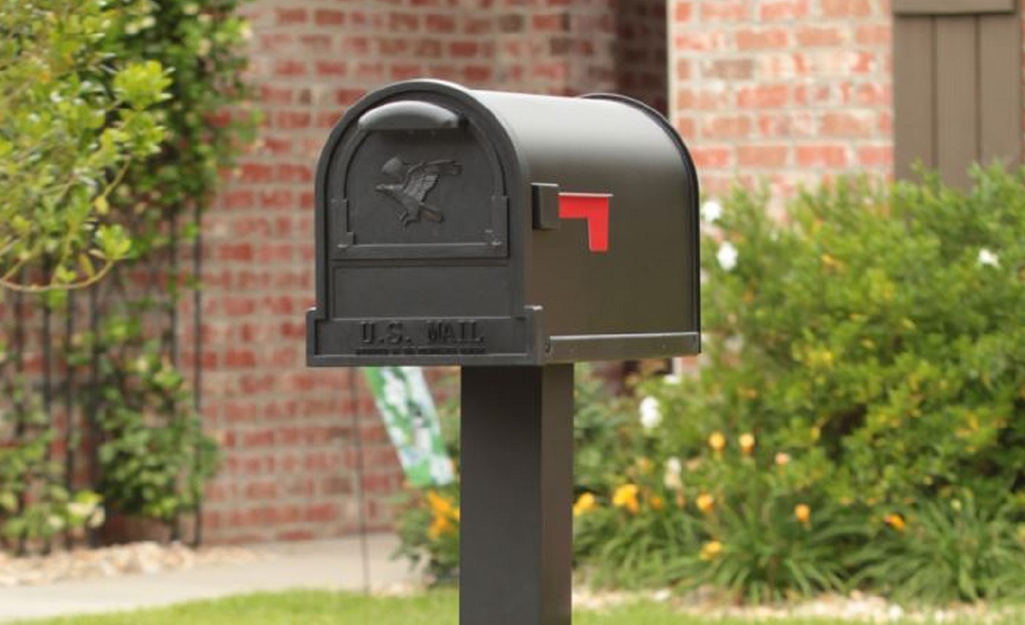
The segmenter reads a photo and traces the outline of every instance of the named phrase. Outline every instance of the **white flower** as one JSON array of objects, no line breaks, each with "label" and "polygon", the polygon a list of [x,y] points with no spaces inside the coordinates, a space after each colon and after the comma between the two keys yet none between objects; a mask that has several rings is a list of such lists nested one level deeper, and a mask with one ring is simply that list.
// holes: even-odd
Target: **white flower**
[{"label": "white flower", "polygon": [[718,202],[714,200],[709,200],[702,205],[701,212],[702,219],[709,224],[715,223],[722,215],[723,211],[722,205]]},{"label": "white flower", "polygon": [[999,267],[999,257],[990,250],[984,248],[979,251],[978,262],[980,266],[984,266]]},{"label": "white flower", "polygon": [[717,258],[720,265],[724,270],[729,271],[736,267],[738,256],[738,251],[730,242],[724,242],[720,247],[717,253]]},{"label": "white flower", "polygon": [[645,397],[640,404],[640,419],[642,427],[647,430],[653,429],[661,423],[662,417],[660,406],[658,400],[653,397]]},{"label": "white flower", "polygon": [[679,385],[682,381],[681,376],[676,374],[668,374],[662,377],[662,382],[667,385]]},{"label": "white flower", "polygon": [[678,490],[682,488],[681,474],[682,472],[682,464],[678,457],[670,457],[666,463],[664,477],[664,483],[667,488],[673,490]]}]

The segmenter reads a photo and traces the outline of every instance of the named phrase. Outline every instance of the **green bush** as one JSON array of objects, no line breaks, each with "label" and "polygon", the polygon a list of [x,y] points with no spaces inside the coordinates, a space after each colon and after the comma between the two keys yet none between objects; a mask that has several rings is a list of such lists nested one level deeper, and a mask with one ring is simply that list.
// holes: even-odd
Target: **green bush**
[{"label": "green bush", "polygon": [[110,32],[121,32],[127,25],[150,16],[146,2],[118,6],[99,0],[0,0],[0,165],[0,184],[4,189],[4,199],[0,204],[0,287],[34,292],[78,287],[94,283],[130,253],[131,241],[110,211],[109,198],[133,161],[144,160],[158,151],[165,130],[154,106],[166,99],[170,80],[164,67],[158,61],[120,56],[120,40]]},{"label": "green bush", "polygon": [[[214,441],[203,433],[190,390],[178,369],[175,320],[180,313],[181,288],[199,284],[184,266],[183,245],[196,243],[202,211],[211,203],[220,174],[250,137],[254,120],[243,112],[246,23],[236,13],[240,0],[0,0],[0,178],[5,194],[0,204],[0,301],[6,290],[20,293],[0,320],[0,540],[22,552],[31,545],[49,549],[51,537],[74,530],[102,523],[107,511],[158,519],[169,524],[178,539],[178,516],[197,510],[204,483],[215,471]],[[75,482],[47,448],[56,435],[52,415],[41,409],[38,380],[21,374],[28,359],[17,338],[36,312],[63,314],[69,305],[69,292],[88,285],[100,319],[95,332],[77,325],[67,344],[51,343],[53,367],[78,381],[72,410],[95,418],[88,443],[97,447],[99,483],[73,494],[67,487]]]},{"label": "green bush", "polygon": [[[728,200],[719,220],[707,225],[703,241],[705,361],[698,374],[675,385],[648,383],[644,390],[656,398],[667,417],[660,430],[668,449],[686,459],[703,458],[712,436],[719,436],[729,452],[747,433],[757,444],[750,452],[757,464],[781,475],[778,490],[749,490],[755,479],[740,462],[702,462],[681,477],[686,489],[709,492],[742,518],[751,518],[773,492],[785,493],[791,503],[806,502],[827,531],[844,537],[815,557],[821,580],[794,586],[800,592],[836,586],[835,580],[886,579],[889,588],[911,584],[913,579],[877,576],[886,567],[908,566],[901,556],[878,560],[873,575],[858,577],[865,551],[875,549],[884,518],[890,520],[888,539],[911,545],[920,531],[955,542],[964,526],[933,523],[931,531],[916,527],[931,502],[949,502],[969,494],[980,512],[977,525],[988,527],[999,509],[1001,519],[1022,520],[1025,418],[1025,329],[1019,321],[1025,306],[1025,191],[1020,178],[993,168],[975,171],[975,186],[966,194],[945,187],[936,179],[884,186],[863,180],[845,180],[795,199],[782,219],[771,216],[764,198],[737,190]],[[932,575],[932,594],[972,599],[1002,595],[1011,586],[988,579],[998,573],[1025,585],[1025,559],[1010,567],[967,567],[955,576]],[[766,516],[761,545],[794,553]],[[998,558],[993,549],[1022,549],[1020,540],[983,543],[972,558]],[[707,540],[720,540],[728,555],[732,531],[707,528]],[[756,570],[748,565],[743,582],[749,595]],[[957,592],[967,574],[977,592]],[[770,517],[786,516],[785,504]]]},{"label": "green bush", "polygon": [[1017,595],[1025,585],[1025,353],[1025,191],[1021,177],[996,169],[976,169],[974,188],[963,194],[926,175],[922,182],[887,184],[845,179],[793,199],[783,217],[771,214],[766,196],[737,190],[720,205],[707,204],[702,238],[704,354],[694,375],[641,379],[634,400],[610,398],[585,377],[577,383],[575,550],[580,572],[593,583],[619,586],[672,585],[684,590],[710,586],[738,600],[765,601],[859,587],[907,601],[986,600]]}]

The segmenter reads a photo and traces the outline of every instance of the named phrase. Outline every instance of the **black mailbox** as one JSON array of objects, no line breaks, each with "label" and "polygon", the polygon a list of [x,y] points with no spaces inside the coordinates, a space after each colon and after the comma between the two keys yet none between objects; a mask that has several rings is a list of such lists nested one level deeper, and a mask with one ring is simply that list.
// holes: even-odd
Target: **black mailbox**
[{"label": "black mailbox", "polygon": [[468,90],[452,83],[419,80],[395,84],[372,93],[351,108],[330,135],[321,155],[316,181],[316,308],[308,312],[308,360],[310,365],[540,365],[587,360],[648,358],[699,352],[698,181],[690,155],[676,132],[659,113],[631,99],[607,94],[572,98]]}]

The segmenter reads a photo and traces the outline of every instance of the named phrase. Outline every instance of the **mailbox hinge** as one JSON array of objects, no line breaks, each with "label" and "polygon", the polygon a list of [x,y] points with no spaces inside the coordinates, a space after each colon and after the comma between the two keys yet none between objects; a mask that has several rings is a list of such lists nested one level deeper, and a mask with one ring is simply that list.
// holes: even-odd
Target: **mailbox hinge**
[{"label": "mailbox hinge", "polygon": [[335,198],[330,201],[330,212],[328,219],[332,227],[332,255],[336,257],[342,254],[346,249],[354,244],[354,237],[353,233],[349,231],[348,218],[348,200]]}]

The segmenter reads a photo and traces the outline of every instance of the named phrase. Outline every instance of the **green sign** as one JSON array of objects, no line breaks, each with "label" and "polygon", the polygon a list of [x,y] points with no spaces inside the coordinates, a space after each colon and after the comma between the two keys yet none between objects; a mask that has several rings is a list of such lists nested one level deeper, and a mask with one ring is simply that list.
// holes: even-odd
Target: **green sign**
[{"label": "green sign", "polygon": [[395,447],[409,483],[412,487],[443,486],[454,481],[453,465],[443,442],[438,415],[421,368],[417,367],[381,367],[362,369],[375,398],[376,405],[385,423],[390,439]]}]

